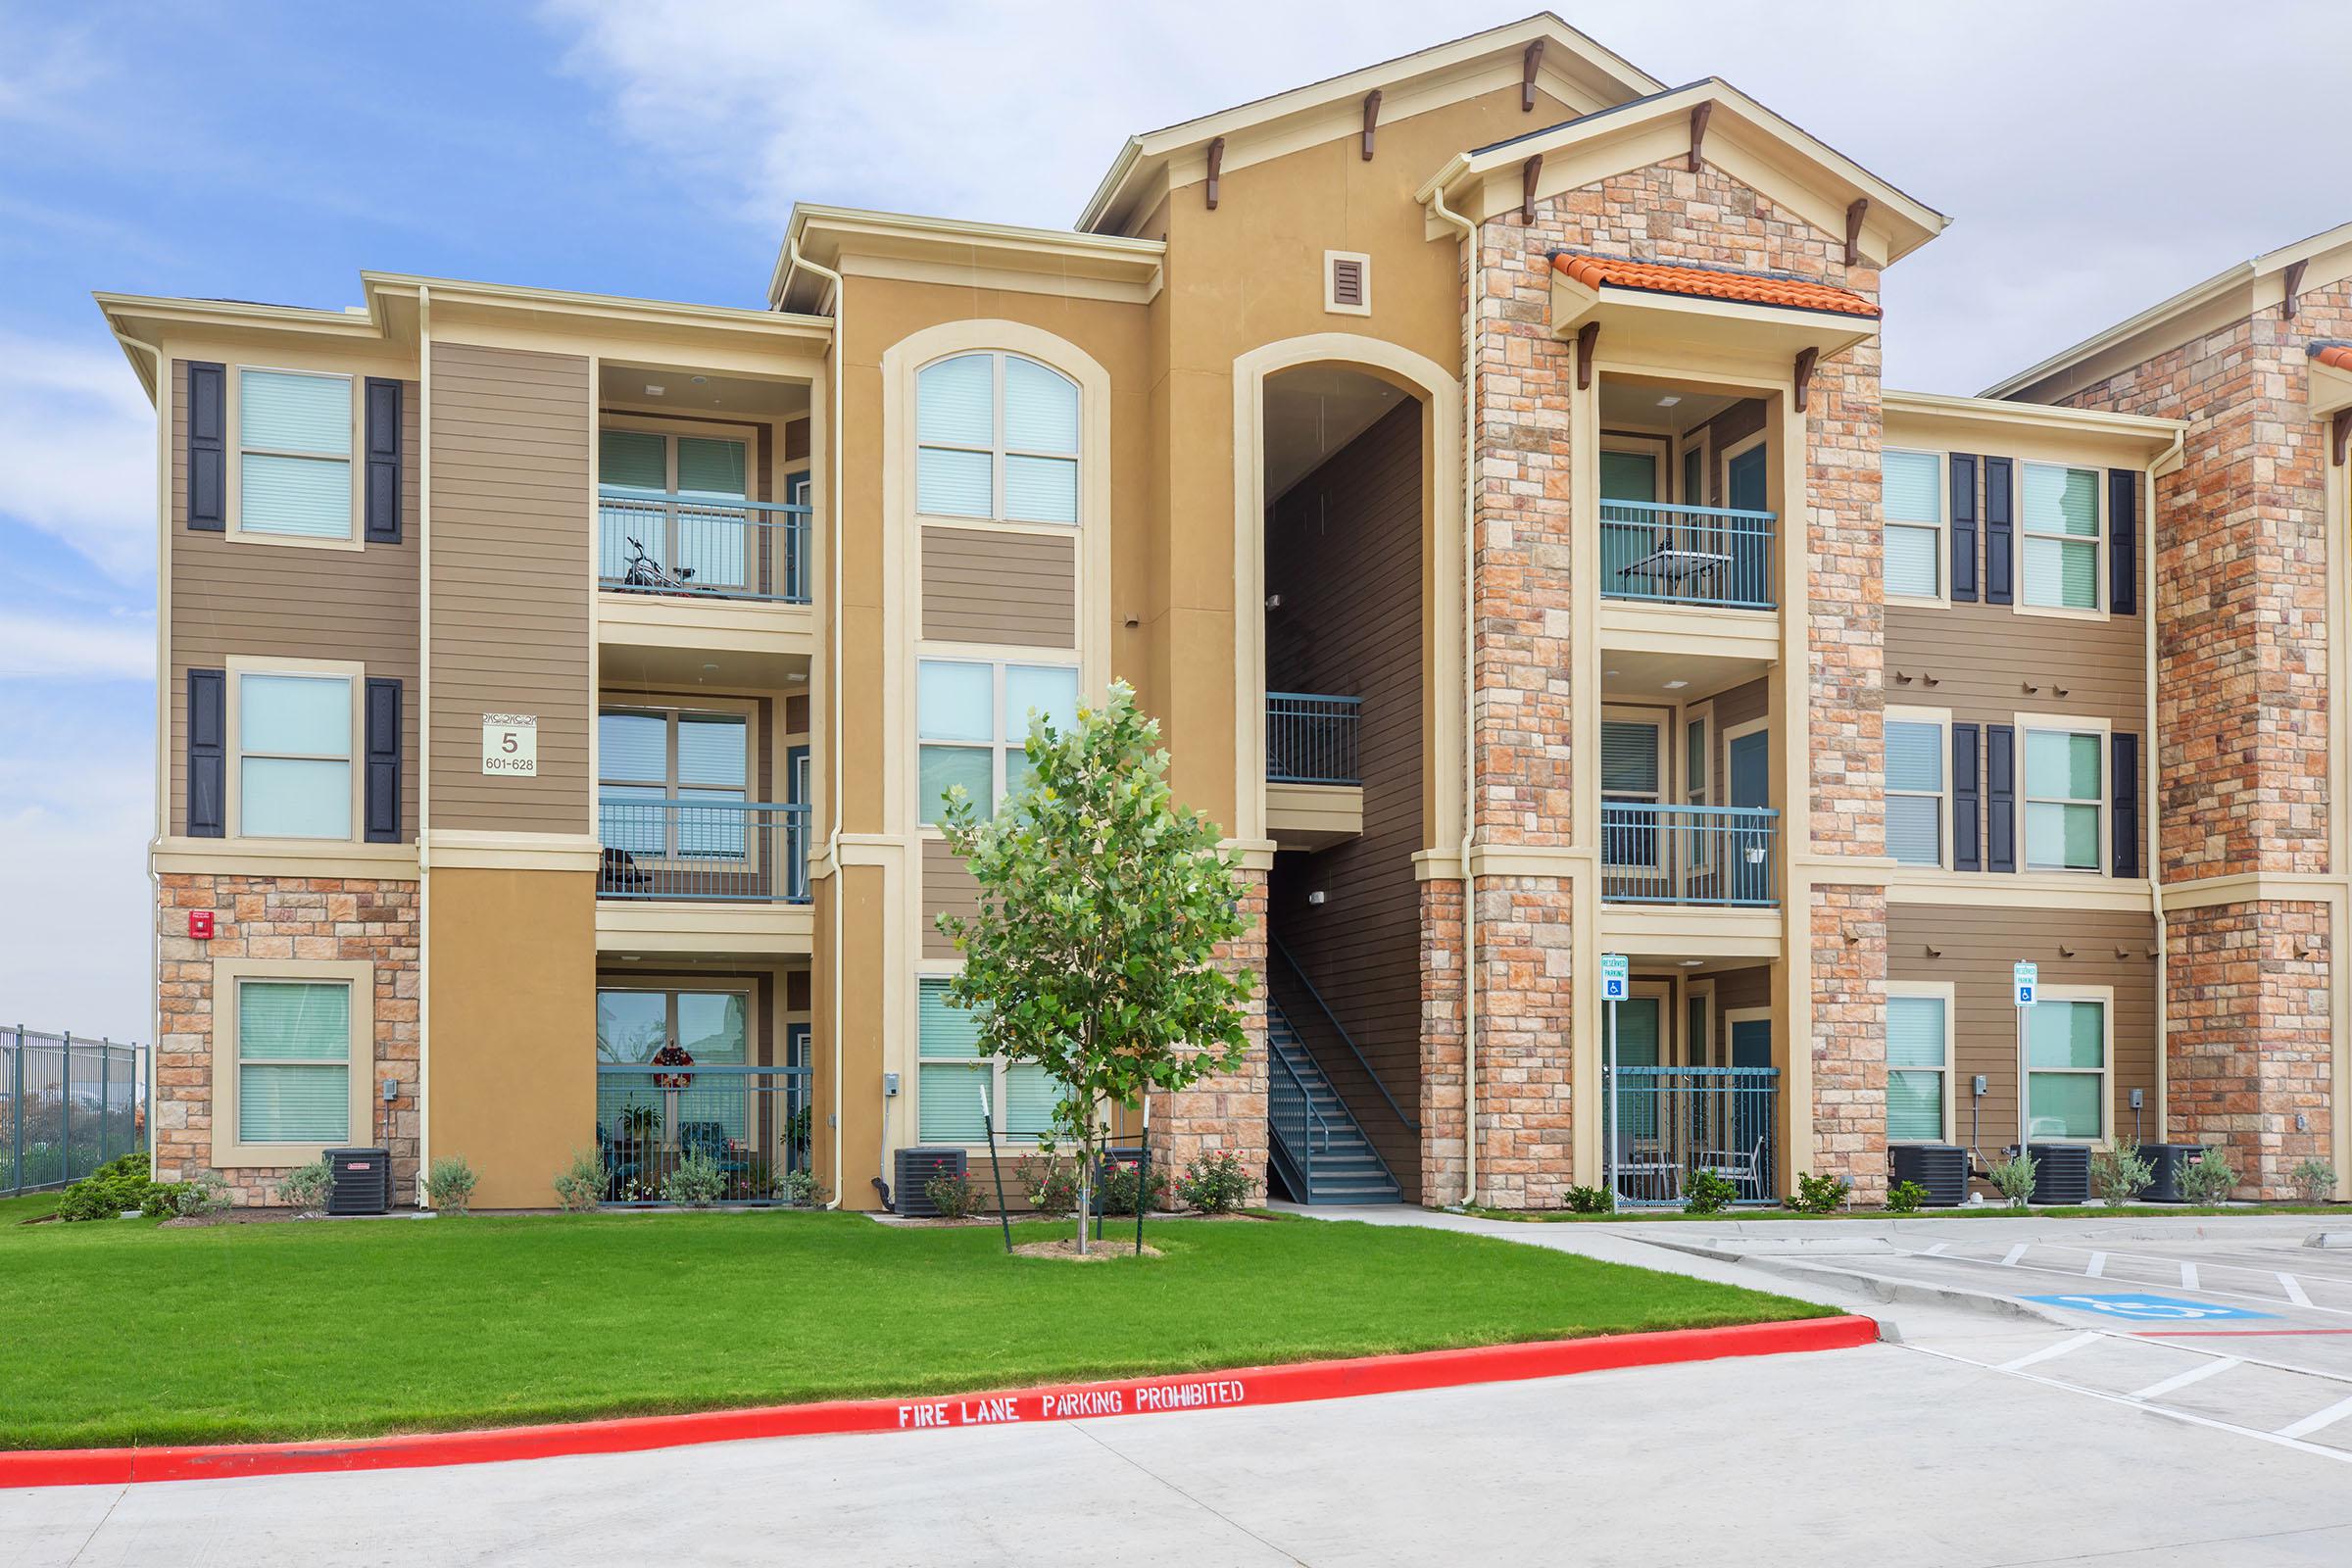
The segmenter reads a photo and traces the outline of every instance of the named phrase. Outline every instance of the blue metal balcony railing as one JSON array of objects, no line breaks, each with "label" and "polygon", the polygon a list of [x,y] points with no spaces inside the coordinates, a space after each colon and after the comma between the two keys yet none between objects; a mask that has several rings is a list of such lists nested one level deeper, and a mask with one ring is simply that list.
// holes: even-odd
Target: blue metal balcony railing
[{"label": "blue metal balcony railing", "polygon": [[1772,513],[1605,500],[1600,503],[1602,566],[1601,591],[1605,598],[1763,610],[1775,608],[1772,567],[1775,516]]},{"label": "blue metal balcony railing", "polygon": [[809,604],[808,560],[808,507],[608,489],[600,494],[598,508],[600,582],[606,589],[795,604]]},{"label": "blue metal balcony railing", "polygon": [[598,889],[599,898],[669,901],[808,903],[808,807],[802,805],[717,801],[626,799],[608,794],[598,805],[602,853]]},{"label": "blue metal balcony railing", "polygon": [[1779,1070],[1771,1067],[1673,1067],[1620,1064],[1615,1073],[1615,1093],[1604,1097],[1604,1115],[1610,1124],[1603,1142],[1610,1182],[1620,1206],[1680,1205],[1690,1177],[1703,1171],[1730,1182],[1738,1202],[1772,1202],[1778,1194],[1777,1144]]},{"label": "blue metal balcony railing", "polygon": [[1360,783],[1357,756],[1357,733],[1361,700],[1356,697],[1272,692],[1266,695],[1266,778],[1271,782],[1350,785]]},{"label": "blue metal balcony railing", "polygon": [[1778,810],[1752,808],[1678,807],[1603,803],[1601,832],[1603,856],[1601,895],[1605,902],[1747,907],[1778,906],[1776,864]]},{"label": "blue metal balcony railing", "polygon": [[597,1067],[597,1147],[605,1177],[604,1201],[622,1205],[665,1202],[668,1179],[690,1154],[704,1154],[716,1166],[723,1186],[719,1201],[762,1203],[785,1200],[784,1175],[808,1166],[811,1129],[808,1067],[695,1063],[673,1066],[601,1061]]}]

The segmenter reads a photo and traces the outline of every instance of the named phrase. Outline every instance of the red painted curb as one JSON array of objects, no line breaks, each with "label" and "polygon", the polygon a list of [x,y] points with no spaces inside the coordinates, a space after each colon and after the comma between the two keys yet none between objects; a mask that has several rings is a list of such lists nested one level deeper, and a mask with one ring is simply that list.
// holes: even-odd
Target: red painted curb
[{"label": "red painted curb", "polygon": [[1546,1377],[1608,1369],[1850,1348],[1876,1341],[1879,1327],[1869,1317],[1841,1316],[1788,1322],[1623,1335],[1258,1367],[906,1399],[860,1399],[521,1427],[310,1443],[0,1451],[0,1489],[185,1480],[468,1464],[637,1450],[761,1438],[1023,1423],[1243,1405],[1272,1404]]}]

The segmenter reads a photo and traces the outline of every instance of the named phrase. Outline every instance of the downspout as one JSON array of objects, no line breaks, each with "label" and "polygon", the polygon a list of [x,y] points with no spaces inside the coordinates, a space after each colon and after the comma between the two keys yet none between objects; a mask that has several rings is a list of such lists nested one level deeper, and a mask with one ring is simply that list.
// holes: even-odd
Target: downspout
[{"label": "downspout", "polygon": [[147,872],[150,883],[150,1046],[146,1054],[145,1115],[146,1148],[152,1161],[157,1111],[155,1094],[158,1051],[163,1035],[161,1015],[161,887],[154,859],[155,845],[169,829],[170,678],[168,649],[170,614],[169,548],[172,525],[169,483],[169,399],[172,392],[168,365],[158,345],[131,338],[111,324],[110,329],[122,347],[144,351],[155,363],[158,422],[156,479],[159,508],[159,599],[157,628],[157,745],[154,781],[156,840],[151,840]]},{"label": "downspout", "polygon": [[2157,1143],[2169,1143],[2169,956],[2160,850],[2161,790],[2158,786],[2161,751],[2159,731],[2157,631],[2157,482],[2159,475],[2177,468],[2185,447],[2185,429],[2177,429],[2167,450],[2145,466],[2146,515],[2143,533],[2141,606],[2145,617],[2144,646],[2147,751],[2144,764],[2146,781],[2146,863],[2155,926],[2155,1044]]},{"label": "downspout", "polygon": [[1462,884],[1464,1063],[1464,1205],[1475,1205],[1477,1195],[1477,993],[1476,970],[1477,934],[1472,858],[1477,822],[1475,578],[1477,556],[1478,396],[1475,364],[1476,330],[1483,290],[1483,269],[1477,251],[1478,225],[1446,205],[1442,179],[1431,191],[1430,206],[1437,217],[1462,234],[1467,295],[1463,330],[1462,560],[1463,758],[1462,830],[1457,851]]},{"label": "downspout", "polygon": [[432,385],[430,309],[430,284],[418,284],[417,301],[419,513],[417,516],[419,622],[417,723],[419,760],[417,769],[417,1040],[416,1201],[424,1208],[424,1179],[430,1167],[431,945],[429,839],[430,833],[431,656],[432,452],[431,427]]},{"label": "downspout", "polygon": [[841,845],[845,773],[841,736],[843,551],[840,501],[845,489],[843,473],[844,377],[846,296],[842,274],[801,255],[796,235],[788,240],[784,287],[788,289],[793,271],[804,266],[829,282],[833,301],[833,324],[830,354],[832,381],[829,416],[831,447],[827,478],[831,496],[826,510],[835,537],[827,549],[831,595],[827,604],[829,677],[834,692],[828,706],[831,759],[830,820],[826,852],[832,862],[836,889],[831,900],[834,974],[831,986],[833,1075],[833,1174],[831,1207],[844,1203],[843,1042],[846,1015],[842,978],[846,920]]}]

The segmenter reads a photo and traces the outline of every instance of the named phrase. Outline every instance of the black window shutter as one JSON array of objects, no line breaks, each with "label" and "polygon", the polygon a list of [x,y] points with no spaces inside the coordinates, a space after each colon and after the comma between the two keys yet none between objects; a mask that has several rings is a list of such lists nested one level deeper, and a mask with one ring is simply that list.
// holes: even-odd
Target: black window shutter
[{"label": "black window shutter", "polygon": [[1979,779],[1980,726],[1974,723],[1956,723],[1951,724],[1952,820],[1953,869],[1961,871],[1977,871],[1983,869],[1981,854],[1981,801]]},{"label": "black window shutter", "polygon": [[225,510],[225,367],[217,363],[189,363],[188,371],[186,527],[192,530],[223,531]]},{"label": "black window shutter", "polygon": [[402,538],[401,494],[403,389],[398,379],[368,377],[365,383],[367,464],[365,501],[365,542],[399,544]]},{"label": "black window shutter", "polygon": [[2118,877],[2138,877],[2140,858],[2138,735],[2119,732],[2111,735],[2112,847],[2112,874]]},{"label": "black window shutter", "polygon": [[403,683],[397,679],[367,678],[365,704],[365,838],[368,843],[399,843],[402,811],[400,784]]},{"label": "black window shutter", "polygon": [[1975,602],[1978,597],[1978,573],[1977,457],[1955,453],[1948,458],[1950,527],[1950,598],[1955,602]]},{"label": "black window shutter", "polygon": [[2014,872],[2017,868],[2016,843],[2017,819],[2015,793],[2015,741],[2013,725],[1986,725],[1984,730],[1986,764],[1986,810],[1987,826],[1985,869],[1992,872]]},{"label": "black window shutter", "polygon": [[2136,499],[2135,474],[2130,469],[2108,469],[2110,545],[2110,610],[2116,614],[2136,614],[2137,553]]},{"label": "black window shutter", "polygon": [[225,671],[190,668],[186,673],[186,782],[185,832],[190,837],[220,837],[224,835],[224,789]]},{"label": "black window shutter", "polygon": [[1984,601],[1988,604],[2012,604],[2015,553],[2013,534],[2014,506],[2012,459],[1988,457],[1984,460],[1985,490],[1984,511],[1986,553],[1984,579]]}]

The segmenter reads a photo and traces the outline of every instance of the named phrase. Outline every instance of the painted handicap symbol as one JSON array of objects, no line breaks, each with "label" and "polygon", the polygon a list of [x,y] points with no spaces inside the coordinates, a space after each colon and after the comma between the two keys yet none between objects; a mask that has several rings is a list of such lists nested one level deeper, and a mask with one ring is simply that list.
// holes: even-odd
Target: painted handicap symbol
[{"label": "painted handicap symbol", "polygon": [[2021,1299],[2135,1321],[2166,1322],[2267,1318],[2275,1315],[2238,1307],[2143,1294],[2078,1294],[2025,1297]]}]

